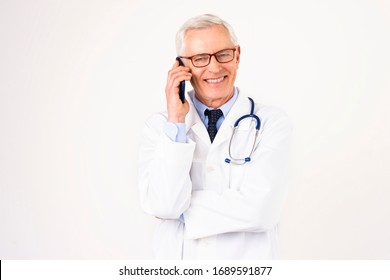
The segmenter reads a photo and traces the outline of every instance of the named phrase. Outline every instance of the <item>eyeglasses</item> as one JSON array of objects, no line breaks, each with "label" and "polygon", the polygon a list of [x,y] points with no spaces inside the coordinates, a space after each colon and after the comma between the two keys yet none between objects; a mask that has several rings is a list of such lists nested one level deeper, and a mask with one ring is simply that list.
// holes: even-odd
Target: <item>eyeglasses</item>
[{"label": "eyeglasses", "polygon": [[186,59],[190,59],[193,65],[194,66],[199,68],[204,67],[210,64],[211,58],[213,55],[219,63],[226,63],[231,61],[234,59],[234,55],[236,50],[236,48],[231,48],[229,49],[224,49],[213,54],[206,54],[208,53],[194,55],[189,57],[180,56],[180,58]]}]

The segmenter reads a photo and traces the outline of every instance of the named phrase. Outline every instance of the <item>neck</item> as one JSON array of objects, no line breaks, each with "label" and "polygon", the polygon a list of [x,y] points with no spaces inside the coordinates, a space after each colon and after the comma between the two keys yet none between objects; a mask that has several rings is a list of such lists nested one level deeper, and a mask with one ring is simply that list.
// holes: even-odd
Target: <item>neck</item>
[{"label": "neck", "polygon": [[222,98],[216,99],[206,99],[199,96],[195,94],[197,99],[205,105],[210,108],[218,108],[220,107],[229,101],[234,95],[234,89],[230,94]]}]

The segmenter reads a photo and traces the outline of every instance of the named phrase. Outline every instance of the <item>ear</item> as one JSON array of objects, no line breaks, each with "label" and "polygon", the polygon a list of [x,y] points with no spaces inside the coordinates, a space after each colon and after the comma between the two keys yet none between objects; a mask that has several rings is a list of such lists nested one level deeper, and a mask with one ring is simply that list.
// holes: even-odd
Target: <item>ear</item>
[{"label": "ear", "polygon": [[238,46],[237,44],[236,57],[236,63],[239,64],[240,60],[241,49],[239,44]]}]

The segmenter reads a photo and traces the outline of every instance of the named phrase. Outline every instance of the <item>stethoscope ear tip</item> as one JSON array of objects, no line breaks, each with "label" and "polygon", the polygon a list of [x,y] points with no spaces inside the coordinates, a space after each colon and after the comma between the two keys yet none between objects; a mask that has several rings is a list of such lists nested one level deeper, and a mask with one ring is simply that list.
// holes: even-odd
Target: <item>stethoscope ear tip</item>
[{"label": "stethoscope ear tip", "polygon": [[[251,161],[251,157],[247,157],[243,160],[245,161],[240,164],[251,162],[249,161]],[[231,163],[231,159],[227,158],[225,158],[225,162],[229,164]]]}]

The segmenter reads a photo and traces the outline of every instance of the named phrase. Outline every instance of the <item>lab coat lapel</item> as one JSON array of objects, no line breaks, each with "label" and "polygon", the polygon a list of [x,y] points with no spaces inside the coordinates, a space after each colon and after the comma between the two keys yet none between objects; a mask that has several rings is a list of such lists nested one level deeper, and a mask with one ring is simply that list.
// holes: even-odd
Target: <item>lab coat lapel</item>
[{"label": "lab coat lapel", "polygon": [[[235,103],[219,129],[215,139],[214,140],[212,147],[216,147],[222,143],[229,140],[232,134],[232,130],[237,119],[243,115],[250,113],[250,103],[247,97],[243,95],[239,92],[238,97]],[[211,145],[210,139],[206,128],[199,116],[192,102],[191,98],[187,95],[187,100],[190,105],[190,110],[186,118],[187,134],[189,130],[190,130],[206,143],[206,144]]]},{"label": "lab coat lapel", "polygon": [[185,123],[186,122],[187,135],[190,130],[199,138],[207,144],[211,145],[209,136],[206,128],[199,116],[194,105],[193,104],[191,99],[187,94],[187,101],[189,102],[190,108],[189,112],[186,117]]}]

